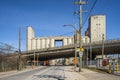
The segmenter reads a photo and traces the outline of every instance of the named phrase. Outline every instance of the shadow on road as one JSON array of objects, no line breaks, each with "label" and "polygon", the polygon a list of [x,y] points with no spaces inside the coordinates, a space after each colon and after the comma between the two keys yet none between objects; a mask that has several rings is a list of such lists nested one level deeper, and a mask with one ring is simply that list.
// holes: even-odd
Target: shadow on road
[{"label": "shadow on road", "polygon": [[66,77],[63,77],[59,75],[35,75],[32,77],[41,78],[52,78],[56,80],[65,80]]}]

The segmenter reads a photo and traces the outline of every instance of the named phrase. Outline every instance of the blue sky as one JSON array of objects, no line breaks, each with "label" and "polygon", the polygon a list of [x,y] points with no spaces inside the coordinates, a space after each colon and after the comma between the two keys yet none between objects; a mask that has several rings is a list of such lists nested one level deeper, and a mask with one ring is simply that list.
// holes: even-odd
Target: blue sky
[{"label": "blue sky", "polygon": [[[26,27],[29,26],[33,26],[33,27],[35,31],[35,35],[36,37],[40,36],[44,37],[45,36],[57,36],[61,35],[64,36],[73,35],[74,31],[72,27],[64,27],[61,25],[68,24],[74,24],[75,21],[77,25],[77,28],[79,28],[78,20],[78,16],[73,15],[73,12],[78,10],[78,6],[74,6],[73,3],[74,0],[0,0],[0,42],[7,43],[12,45],[17,48],[18,46],[18,31],[19,27],[20,27],[22,31],[21,34],[21,38],[22,44],[21,42],[22,50],[25,50],[26,44]],[[90,15],[102,14],[106,15],[106,23],[107,39],[113,39],[120,38],[120,26],[119,28],[120,22],[119,23],[120,15],[120,8],[119,10],[120,4],[120,0],[97,0],[97,2],[93,10]],[[83,5],[83,10],[88,10],[88,12],[87,13],[83,13],[83,22],[85,21],[87,14],[88,16],[89,11],[95,0],[88,0],[88,4],[87,5]],[[85,31],[88,26],[88,20],[87,20],[84,25],[82,30],[82,34],[83,36]]]}]

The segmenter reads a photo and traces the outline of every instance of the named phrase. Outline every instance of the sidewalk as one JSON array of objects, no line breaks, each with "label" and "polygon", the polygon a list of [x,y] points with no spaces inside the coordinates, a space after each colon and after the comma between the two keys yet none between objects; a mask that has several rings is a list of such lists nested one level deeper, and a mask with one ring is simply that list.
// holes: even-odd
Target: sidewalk
[{"label": "sidewalk", "polygon": [[0,72],[0,77],[8,76],[21,73],[35,69],[43,67],[43,66],[36,67],[32,68],[33,67],[29,66],[28,67],[21,70],[22,71],[16,70],[8,71],[4,72]]},{"label": "sidewalk", "polygon": [[[89,68],[99,69],[104,70],[104,69],[108,71],[109,71],[109,66],[102,67],[96,68],[98,67],[91,65],[93,66],[89,66]],[[111,70],[111,74],[114,75],[120,76],[120,70],[118,70],[117,73],[115,69],[113,73],[113,70]]]},{"label": "sidewalk", "polygon": [[[72,75],[68,75],[71,76],[71,79],[70,80],[72,80],[73,77],[73,80],[120,80],[120,76],[112,75],[107,73],[99,73],[99,72],[95,72],[96,71],[88,70],[88,69],[84,69],[84,67],[81,72],[77,72],[75,73],[76,72],[72,73]],[[78,68],[75,70],[78,71]],[[66,74],[67,74],[67,73]],[[74,76],[73,76],[74,75]]]},{"label": "sidewalk", "polygon": [[64,80],[120,80],[120,76],[113,75],[106,73],[101,73],[93,71],[88,69],[82,68],[82,70],[83,71],[79,72],[79,67],[78,69],[77,67],[75,71],[74,67],[71,67],[69,66],[64,69],[65,76]]},{"label": "sidewalk", "polygon": [[86,77],[80,74],[81,73],[84,71],[82,69],[82,72],[78,72],[77,73],[78,69],[74,70],[73,66],[71,69],[69,66],[68,70],[66,67],[65,72],[65,80],[88,80]]}]

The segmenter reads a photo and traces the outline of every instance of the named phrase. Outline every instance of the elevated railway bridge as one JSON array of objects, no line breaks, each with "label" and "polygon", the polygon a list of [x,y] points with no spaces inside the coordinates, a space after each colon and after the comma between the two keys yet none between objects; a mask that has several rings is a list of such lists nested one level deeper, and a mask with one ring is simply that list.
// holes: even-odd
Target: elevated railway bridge
[{"label": "elevated railway bridge", "polygon": [[[44,60],[48,60],[60,58],[65,58],[74,57],[75,55],[75,45],[68,45],[70,46],[65,46],[52,48],[38,49],[39,50],[24,51],[22,52],[22,56],[27,56],[30,58],[28,59],[34,60],[34,56],[35,57],[42,61]],[[102,53],[102,48],[104,48],[104,54],[104,55],[113,54],[117,54],[115,53],[119,54],[120,52],[120,39],[117,39],[113,40],[107,40],[103,42],[102,41],[90,43],[84,43],[83,46],[84,50],[84,54],[85,56],[88,51],[88,58],[90,55],[90,48],[92,52],[92,58],[95,58],[96,55],[101,55]],[[79,48],[79,45],[76,46]],[[104,47],[103,46],[104,44]]]}]

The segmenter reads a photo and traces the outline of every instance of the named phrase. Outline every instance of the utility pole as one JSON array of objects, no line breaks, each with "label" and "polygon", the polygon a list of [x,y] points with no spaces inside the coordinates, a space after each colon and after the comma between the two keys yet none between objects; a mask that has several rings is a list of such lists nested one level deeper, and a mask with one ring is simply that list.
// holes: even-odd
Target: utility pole
[{"label": "utility pole", "polygon": [[90,65],[92,65],[92,41],[90,39]]},{"label": "utility pole", "polygon": [[19,43],[18,47],[19,51],[18,50],[19,62],[19,70],[23,69],[22,68],[22,64],[21,55],[21,28],[19,28],[19,32],[18,37],[19,35],[18,40],[18,45]]},{"label": "utility pole", "polygon": [[88,47],[87,49],[87,68],[88,66]]},{"label": "utility pole", "polygon": [[[77,50],[76,52],[77,48],[77,31],[78,30],[74,29],[75,41],[75,59],[77,59]],[[76,71],[77,64],[75,62],[75,69]],[[76,24],[74,24],[75,29],[76,28]]]},{"label": "utility pole", "polygon": [[102,61],[104,58],[104,34],[102,34]]},{"label": "utility pole", "polygon": [[83,10],[82,12],[82,6],[83,4],[87,4],[88,3],[84,1],[84,2],[81,0],[78,1],[80,2],[74,2],[74,4],[78,4],[79,6],[79,36],[80,34],[79,38],[79,42],[80,50],[79,55],[80,60],[79,63],[80,61],[79,69],[79,73],[81,71],[82,65],[82,57],[83,53],[82,42],[82,14]]},{"label": "utility pole", "polygon": [[36,60],[35,58],[36,57],[35,53],[36,54],[34,49],[34,66],[35,68],[35,64]]}]

